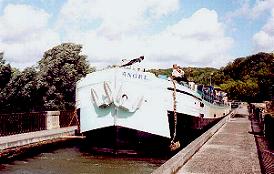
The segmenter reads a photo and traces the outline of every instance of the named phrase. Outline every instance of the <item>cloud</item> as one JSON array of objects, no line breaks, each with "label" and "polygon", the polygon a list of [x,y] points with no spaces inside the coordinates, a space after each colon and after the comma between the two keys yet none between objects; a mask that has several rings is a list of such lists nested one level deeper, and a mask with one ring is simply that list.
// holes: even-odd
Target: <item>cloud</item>
[{"label": "cloud", "polygon": [[157,0],[135,0],[137,1],[119,0],[112,1],[104,0],[80,0],[76,1],[70,0],[61,8],[58,24],[58,28],[62,27],[65,28],[69,25],[73,24],[77,26],[83,24],[83,20],[84,21],[100,20],[100,24],[97,30],[100,34],[111,39],[119,37],[122,35],[134,32],[141,30],[151,22],[151,20],[154,20],[178,10],[179,4],[179,0],[171,0],[167,1]]},{"label": "cloud", "polygon": [[32,33],[28,31],[38,31],[45,27],[47,23],[49,16],[48,14],[41,10],[35,9],[33,7],[25,5],[8,5],[4,10],[4,14],[1,18],[1,30],[0,35],[2,39],[2,41],[9,41],[15,38],[16,38],[16,40],[24,38],[25,35],[28,35]]},{"label": "cloud", "polygon": [[5,57],[9,62],[13,63],[25,63],[32,62],[33,64],[40,59],[44,51],[54,45],[59,43],[59,34],[48,28],[48,21],[51,16],[44,11],[40,9],[35,8],[31,6],[22,4],[18,5],[8,4],[4,9],[3,15],[0,18],[0,47],[5,53]]},{"label": "cloud", "polygon": [[256,2],[254,6],[251,10],[250,14],[253,18],[257,17],[263,13],[270,10],[271,11],[274,7],[274,0],[259,0],[261,1],[256,1]]},{"label": "cloud", "polygon": [[238,17],[247,16],[248,13],[249,15],[250,10],[250,6],[249,2],[251,1],[248,0],[245,0],[237,2],[241,7],[233,11],[229,11],[229,12],[225,14],[225,20],[227,23],[231,23],[233,20],[234,19]]},{"label": "cloud", "polygon": [[[216,11],[203,8],[197,11],[189,17],[185,17],[173,22],[172,24],[166,21],[175,12],[180,9],[180,4],[178,0],[163,1],[161,0],[138,0],[134,1],[120,0],[115,1],[97,0],[68,0],[62,7],[59,14],[56,18],[53,29],[49,27],[49,21],[53,18],[43,10],[27,5],[9,5],[5,7],[3,15],[0,18],[0,48],[5,50],[5,56],[7,60],[15,65],[21,64],[21,66],[27,65],[32,62],[35,63],[41,58],[44,51],[62,42],[71,42],[83,44],[83,53],[88,55],[89,60],[92,66],[104,67],[110,65],[119,63],[121,59],[125,58],[129,59],[139,57],[141,54],[145,56],[144,66],[152,68],[161,67],[170,67],[174,62],[186,66],[213,66],[217,67],[222,66],[229,61],[230,56],[229,52],[233,43],[233,39],[225,35],[223,23],[219,21]],[[151,32],[151,27],[160,21],[166,26],[159,31]]]},{"label": "cloud", "polygon": [[241,7],[232,12],[228,12],[225,17],[228,22],[232,21],[234,18],[241,17],[245,17],[253,20],[257,18],[261,15],[272,10],[274,7],[274,0],[255,0],[257,1],[253,4],[250,3],[253,1],[247,0],[239,1],[240,4],[241,2]]},{"label": "cloud", "polygon": [[153,50],[155,51],[151,54],[155,56],[155,62],[158,57],[162,57],[161,61],[177,62],[185,65],[212,66],[218,66],[222,65],[227,62],[229,57],[228,52],[233,42],[233,39],[225,36],[223,26],[218,20],[218,14],[213,10],[209,10],[204,8],[195,12],[191,17],[182,19],[177,23],[169,27],[164,31],[161,34],[153,36],[155,38],[151,40],[152,51]]},{"label": "cloud", "polygon": [[253,37],[254,46],[254,50],[257,51],[262,51],[269,52],[274,50],[274,29],[273,31],[274,25],[274,9],[272,9],[272,12],[270,17],[266,23],[259,32],[255,33]]},{"label": "cloud", "polygon": [[152,67],[170,67],[174,62],[184,65],[207,66],[213,66],[218,67],[224,65],[230,57],[228,53],[233,43],[233,39],[225,36],[223,24],[218,21],[218,16],[216,11],[203,8],[194,13],[190,18],[183,18],[175,24],[169,26],[162,31],[151,35],[141,34],[143,35],[133,34],[115,38],[115,39],[107,37],[101,34],[100,30],[91,30],[87,32],[83,32],[71,30],[67,36],[68,41],[75,41],[84,44],[84,52],[90,57],[90,63],[97,66],[110,65],[118,62],[123,58],[134,58],[141,55],[145,55],[146,65]]}]

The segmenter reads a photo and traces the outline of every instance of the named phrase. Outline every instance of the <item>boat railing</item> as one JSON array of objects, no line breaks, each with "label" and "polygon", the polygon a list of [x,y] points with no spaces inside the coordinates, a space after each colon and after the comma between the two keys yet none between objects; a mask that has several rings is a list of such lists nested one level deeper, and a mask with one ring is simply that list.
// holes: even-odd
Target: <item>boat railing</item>
[{"label": "boat railing", "polygon": [[226,106],[228,105],[224,102],[222,97],[214,95],[213,93],[206,93],[198,90],[199,91],[197,91],[199,95],[200,93],[201,98],[207,101],[207,102],[221,106]]},{"label": "boat railing", "polygon": [[[207,93],[199,90],[195,91],[201,96],[201,98],[205,100],[210,103],[221,106],[226,106],[227,104],[223,101],[223,97],[215,95],[211,92],[209,92]],[[188,88],[192,90],[188,82],[182,81],[181,81],[177,83]],[[166,75],[158,75],[157,77],[161,79],[168,80],[170,81],[172,79],[170,78]]]}]

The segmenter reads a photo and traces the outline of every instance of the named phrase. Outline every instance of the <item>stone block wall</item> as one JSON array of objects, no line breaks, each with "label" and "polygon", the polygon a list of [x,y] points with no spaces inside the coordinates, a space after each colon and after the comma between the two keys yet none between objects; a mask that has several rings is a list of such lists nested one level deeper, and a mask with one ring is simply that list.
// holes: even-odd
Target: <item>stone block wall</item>
[{"label": "stone block wall", "polygon": [[46,128],[47,130],[60,128],[59,120],[60,112],[61,111],[45,111],[47,112],[46,119]]}]

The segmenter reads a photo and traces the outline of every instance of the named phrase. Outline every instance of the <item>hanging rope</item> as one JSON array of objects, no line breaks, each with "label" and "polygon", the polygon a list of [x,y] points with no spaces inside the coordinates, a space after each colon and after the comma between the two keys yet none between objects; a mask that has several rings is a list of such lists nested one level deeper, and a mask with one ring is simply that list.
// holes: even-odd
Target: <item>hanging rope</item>
[{"label": "hanging rope", "polygon": [[78,127],[79,125],[79,121],[77,116],[77,112],[76,108],[73,112],[72,116],[71,114],[71,119],[69,125],[67,126],[71,126],[72,123],[75,117],[77,124]]},{"label": "hanging rope", "polygon": [[174,120],[174,131],[173,136],[171,141],[171,145],[172,143],[173,145],[176,135],[177,128],[176,130],[177,124],[177,120],[176,105],[177,107],[176,102],[176,87],[175,80],[172,80],[173,86],[174,86],[173,95],[173,106]]},{"label": "hanging rope", "polygon": [[[75,133],[77,134],[75,135],[79,135],[80,133],[80,122],[78,118],[77,109],[75,109],[71,115],[71,119],[69,125],[67,126],[71,126],[75,117],[76,121],[76,123],[77,129]],[[83,136],[83,133],[80,134]]]},{"label": "hanging rope", "polygon": [[176,99],[176,87],[175,80],[172,79],[173,87],[174,85],[173,96],[173,106],[174,122],[174,130],[173,135],[170,146],[171,151],[173,151],[179,148],[180,146],[180,145],[179,141],[175,142],[174,142],[176,137],[177,131],[177,112],[176,108],[177,110]]}]

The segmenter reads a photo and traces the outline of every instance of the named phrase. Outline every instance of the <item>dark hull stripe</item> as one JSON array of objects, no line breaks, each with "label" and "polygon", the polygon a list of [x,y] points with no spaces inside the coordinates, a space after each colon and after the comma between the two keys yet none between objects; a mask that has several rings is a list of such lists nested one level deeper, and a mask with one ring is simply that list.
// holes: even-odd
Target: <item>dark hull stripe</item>
[{"label": "dark hull stripe", "polygon": [[[205,118],[192,116],[180,113],[177,113],[177,123],[176,130],[177,134],[174,140],[178,140],[183,147],[187,145],[203,133],[210,128],[220,120],[224,117],[214,118]],[[167,112],[168,116],[170,132],[170,136],[173,137],[174,130],[174,112],[170,111]]]},{"label": "dark hull stripe", "polygon": [[98,129],[90,131],[84,133],[86,136],[86,143],[89,143],[84,147],[89,147],[91,152],[100,153],[114,154],[119,155],[130,155],[153,156],[165,156],[169,155],[169,147],[170,139],[168,138],[133,129],[119,126],[112,126]]},{"label": "dark hull stripe", "polygon": [[[111,126],[89,131],[84,133],[87,137],[85,142],[88,143],[85,147],[89,147],[92,152],[99,153],[106,153],[122,155],[130,155],[153,156],[169,156],[174,154],[176,152],[170,152],[169,146],[171,139],[164,137],[133,129],[119,126]],[[221,119],[221,118],[206,119],[204,118],[191,116],[179,113],[177,113],[177,130],[176,141],[180,141],[181,147],[182,148],[184,147]],[[172,138],[174,130],[174,116],[173,112],[169,111],[167,113],[169,123],[170,135]]]},{"label": "dark hull stripe", "polygon": [[[177,89],[176,88],[176,92],[177,92],[188,95],[195,98],[196,99],[200,101],[202,101],[202,99],[196,96],[185,91],[184,91]],[[174,88],[168,87],[167,89],[171,91],[174,91]]]}]

